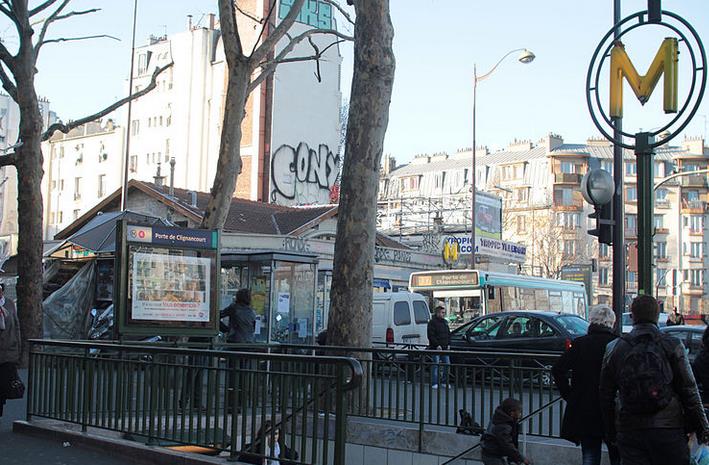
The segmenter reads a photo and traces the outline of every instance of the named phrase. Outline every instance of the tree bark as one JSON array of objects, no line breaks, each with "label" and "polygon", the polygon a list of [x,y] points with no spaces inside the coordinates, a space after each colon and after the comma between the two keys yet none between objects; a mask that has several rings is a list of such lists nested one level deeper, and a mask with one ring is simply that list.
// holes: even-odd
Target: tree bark
[{"label": "tree bark", "polygon": [[242,131],[241,125],[245,114],[245,108],[250,80],[250,69],[247,62],[238,59],[236,66],[229,66],[227,88],[217,168],[208,204],[203,216],[201,228],[216,229],[222,228],[226,220],[236,186],[238,176],[241,172],[242,162],[240,154]]},{"label": "tree bark", "polygon": [[355,25],[354,70],[348,119],[334,258],[330,310],[328,320],[328,344],[355,347],[369,347],[371,343],[372,303],[372,286],[376,231],[376,206],[380,165],[388,119],[395,69],[395,61],[392,44],[394,32],[389,13],[389,0],[355,0]]}]

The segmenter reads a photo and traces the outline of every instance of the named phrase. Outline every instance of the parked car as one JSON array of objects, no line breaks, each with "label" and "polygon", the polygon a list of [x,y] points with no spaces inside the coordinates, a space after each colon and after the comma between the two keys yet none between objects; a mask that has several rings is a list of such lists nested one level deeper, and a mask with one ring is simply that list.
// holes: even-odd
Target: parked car
[{"label": "parked car", "polygon": [[569,349],[574,339],[587,333],[589,323],[578,315],[552,312],[548,311],[509,311],[490,314],[479,317],[453,331],[451,335],[451,350],[458,350],[554,352],[562,352]]},{"label": "parked car", "polygon": [[375,347],[384,344],[395,344],[398,348],[402,345],[428,345],[427,327],[431,314],[425,297],[421,293],[400,292],[375,293],[373,299],[372,334],[372,341]]},{"label": "parked car", "polygon": [[669,334],[678,338],[682,341],[687,351],[690,362],[693,362],[696,357],[699,353],[702,347],[702,337],[706,327],[703,325],[699,326],[689,325],[681,325],[677,326],[666,326],[660,329],[663,333]]},{"label": "parked car", "polygon": [[[632,329],[633,322],[632,321],[632,317],[630,312],[622,313],[622,333],[624,334],[629,333]],[[668,315],[667,313],[660,313],[658,321],[658,325],[661,329],[667,325]]]}]

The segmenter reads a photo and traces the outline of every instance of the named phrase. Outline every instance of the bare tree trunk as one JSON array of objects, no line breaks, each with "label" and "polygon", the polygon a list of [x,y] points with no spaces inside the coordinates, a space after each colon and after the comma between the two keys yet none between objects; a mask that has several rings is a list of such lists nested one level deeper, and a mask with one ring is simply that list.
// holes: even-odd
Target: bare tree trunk
[{"label": "bare tree trunk", "polygon": [[389,13],[389,0],[355,0],[355,22],[354,71],[348,120],[334,259],[330,311],[328,321],[328,344],[368,348],[371,344],[372,288],[376,227],[376,212],[379,171],[388,119],[395,69],[395,61],[392,45],[394,32]]},{"label": "bare tree trunk", "polygon": [[201,227],[210,229],[223,227],[227,217],[242,165],[240,150],[242,131],[241,125],[244,118],[246,101],[248,96],[248,87],[250,83],[250,73],[248,64],[240,59],[235,67],[229,69],[228,80],[217,170],[208,204],[203,217]]}]

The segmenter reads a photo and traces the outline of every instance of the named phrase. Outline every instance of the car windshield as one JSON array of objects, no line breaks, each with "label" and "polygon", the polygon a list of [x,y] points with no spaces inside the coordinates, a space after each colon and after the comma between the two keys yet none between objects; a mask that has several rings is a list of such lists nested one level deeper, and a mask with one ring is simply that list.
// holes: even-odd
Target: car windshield
[{"label": "car windshield", "polygon": [[554,319],[569,332],[573,336],[581,336],[587,334],[589,323],[585,320],[575,315],[560,315]]}]

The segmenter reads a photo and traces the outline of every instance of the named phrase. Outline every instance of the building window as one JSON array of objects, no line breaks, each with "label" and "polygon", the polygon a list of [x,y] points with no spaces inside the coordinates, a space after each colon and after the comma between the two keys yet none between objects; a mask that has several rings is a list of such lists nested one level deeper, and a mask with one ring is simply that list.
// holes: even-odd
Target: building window
[{"label": "building window", "polygon": [[561,171],[563,173],[568,174],[572,174],[577,172],[577,165],[574,163],[567,161],[562,161],[560,165]]},{"label": "building window", "polygon": [[74,220],[78,219],[80,212],[80,210],[79,209],[75,209],[74,211],[73,209],[73,220]]},{"label": "building window", "polygon": [[654,215],[654,226],[656,229],[660,229],[664,228],[664,215]]},{"label": "building window", "polygon": [[668,193],[667,189],[662,188],[655,190],[655,195],[656,201],[664,201],[667,199],[667,195]]},{"label": "building window", "polygon": [[81,177],[76,177],[75,179],[74,196],[74,200],[78,200],[81,199]]},{"label": "building window", "polygon": [[664,177],[665,175],[665,165],[664,161],[655,161],[654,164],[654,176],[657,177]]},{"label": "building window", "polygon": [[684,217],[684,226],[689,228],[691,232],[701,233],[704,228],[704,215],[690,215]]},{"label": "building window", "polygon": [[667,258],[667,243],[663,241],[659,242],[655,242],[653,246],[654,251],[654,255],[656,259],[662,259]]},{"label": "building window", "polygon": [[625,174],[628,175],[635,176],[637,173],[637,164],[634,162],[625,162]]},{"label": "building window", "polygon": [[131,123],[131,135],[136,136],[139,134],[140,128],[140,124],[139,120],[133,120]]},{"label": "building window", "polygon": [[570,189],[558,189],[554,191],[555,200],[554,198],[555,204],[565,206],[569,206],[573,205],[573,191]]},{"label": "building window", "polygon": [[59,211],[57,217],[58,215],[58,224],[64,223],[63,222],[63,212],[61,211]]},{"label": "building window", "polygon": [[695,190],[693,190],[687,192],[687,200],[691,202],[698,201],[699,199],[699,192]]},{"label": "building window", "polygon": [[464,170],[463,179],[463,183],[464,185],[468,185],[470,182],[470,180],[468,178],[469,171],[466,167]]},{"label": "building window", "polygon": [[574,240],[564,240],[563,243],[563,254],[566,256],[571,256],[575,255],[576,251],[576,241]]},{"label": "building window", "polygon": [[163,116],[159,116],[159,126],[163,126]]},{"label": "building window", "polygon": [[607,244],[605,244],[601,243],[600,245],[599,243],[599,257],[604,257],[604,258],[609,256],[609,248]]},{"label": "building window", "polygon": [[613,174],[613,162],[610,160],[602,160],[601,163],[601,169],[602,169],[612,174]]},{"label": "building window", "polygon": [[635,233],[637,229],[637,215],[632,214],[628,214],[625,218],[625,223],[626,229],[630,232]]},{"label": "building window", "polygon": [[51,224],[55,224],[55,214],[54,212],[50,212],[49,219],[49,223]]},{"label": "building window", "polygon": [[637,273],[633,271],[627,271],[627,279],[628,283],[636,283],[637,281]]},{"label": "building window", "polygon": [[56,180],[53,180],[51,183],[51,188],[52,190],[56,190],[57,184]]},{"label": "building window", "polygon": [[628,187],[626,193],[626,200],[629,201],[637,201],[637,188],[635,187]]},{"label": "building window", "polygon": [[602,285],[608,285],[609,281],[609,269],[606,267],[603,267],[599,268],[599,284]]},{"label": "building window", "polygon": [[685,274],[688,275],[689,281],[692,286],[701,286],[703,282],[703,270],[697,269],[690,270],[685,270]]},{"label": "building window", "polygon": [[137,155],[131,155],[130,157],[129,168],[130,172],[135,172],[137,171],[138,157]]},{"label": "building window", "polygon": [[691,242],[690,245],[690,256],[693,258],[702,258],[703,247],[703,243],[701,242]]},{"label": "building window", "polygon": [[561,212],[557,214],[557,225],[566,228],[570,229],[574,229],[580,227],[580,214],[572,212]]},{"label": "building window", "polygon": [[522,233],[526,232],[526,216],[522,215],[518,216],[517,217],[517,231],[518,233]]},{"label": "building window", "polygon": [[64,191],[64,179],[60,179],[59,184],[59,192]]},{"label": "building window", "polygon": [[524,187],[526,188],[517,189],[516,192],[516,200],[519,201],[523,201],[523,202],[528,200],[528,188]]},{"label": "building window", "polygon": [[64,156],[64,148],[62,145],[59,149],[59,158],[63,158]]},{"label": "building window", "polygon": [[139,55],[138,66],[138,75],[145,73],[147,69],[148,59],[148,54],[146,53],[142,53]]},{"label": "building window", "polygon": [[106,174],[102,174],[98,176],[98,197],[103,197],[106,193]]}]

